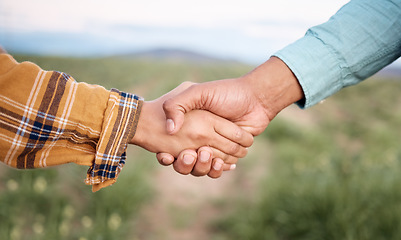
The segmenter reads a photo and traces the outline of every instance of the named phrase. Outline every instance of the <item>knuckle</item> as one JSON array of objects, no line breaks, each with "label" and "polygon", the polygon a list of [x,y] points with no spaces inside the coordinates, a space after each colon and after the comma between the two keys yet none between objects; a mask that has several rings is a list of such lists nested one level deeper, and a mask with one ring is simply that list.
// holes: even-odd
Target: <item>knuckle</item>
[{"label": "knuckle", "polygon": [[231,143],[231,146],[229,148],[229,152],[227,152],[231,155],[236,155],[241,149],[240,145],[235,143]]},{"label": "knuckle", "polygon": [[236,142],[237,142],[243,139],[243,130],[241,129],[237,129],[234,134],[234,137],[233,137]]},{"label": "knuckle", "polygon": [[250,147],[253,143],[254,139],[252,135],[250,133],[246,132],[242,129],[237,129],[235,132],[233,137],[233,141],[239,143],[245,147]]},{"label": "knuckle", "polygon": [[172,104],[172,100],[170,99],[168,99],[164,101],[162,105],[162,106],[165,111],[173,110],[174,105]]}]

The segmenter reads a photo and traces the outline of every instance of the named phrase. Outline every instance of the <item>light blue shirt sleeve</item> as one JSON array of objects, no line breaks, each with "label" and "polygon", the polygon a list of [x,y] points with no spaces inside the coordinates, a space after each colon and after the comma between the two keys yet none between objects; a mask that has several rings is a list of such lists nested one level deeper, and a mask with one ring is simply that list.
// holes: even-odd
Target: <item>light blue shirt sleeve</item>
[{"label": "light blue shirt sleeve", "polygon": [[372,75],[401,56],[401,0],[353,0],[344,6],[332,17],[327,22],[309,29],[304,37],[273,55],[283,60],[296,76],[304,92],[305,99],[297,104],[301,107],[306,108],[312,106],[345,87],[356,84]]}]

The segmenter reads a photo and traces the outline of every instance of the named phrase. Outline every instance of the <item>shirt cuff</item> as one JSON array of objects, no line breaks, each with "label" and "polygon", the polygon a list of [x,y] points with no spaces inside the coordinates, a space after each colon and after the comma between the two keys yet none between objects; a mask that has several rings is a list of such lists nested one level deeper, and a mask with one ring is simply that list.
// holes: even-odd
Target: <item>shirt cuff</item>
[{"label": "shirt cuff", "polygon": [[132,94],[121,92],[112,88],[105,113],[100,136],[96,151],[95,160],[93,164],[89,169],[87,173],[86,184],[92,185],[92,191],[95,192],[116,182],[117,178],[125,163],[126,157],[126,150],[128,142],[132,139],[135,133],[143,101],[140,97]]},{"label": "shirt cuff", "polygon": [[338,91],[343,87],[340,76],[343,74],[345,66],[338,60],[334,50],[325,44],[319,39],[314,36],[307,35],[274,54],[273,56],[280,58],[290,68],[297,78],[304,92],[305,99],[296,103],[302,108],[307,108],[312,106]]}]

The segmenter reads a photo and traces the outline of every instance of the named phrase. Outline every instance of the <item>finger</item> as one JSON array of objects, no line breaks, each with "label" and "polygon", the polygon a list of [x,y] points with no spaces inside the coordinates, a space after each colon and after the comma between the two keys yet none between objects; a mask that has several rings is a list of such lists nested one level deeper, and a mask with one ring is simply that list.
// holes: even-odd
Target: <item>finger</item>
[{"label": "finger", "polygon": [[216,148],[220,150],[226,154],[239,158],[245,157],[248,151],[246,147],[236,142],[240,142],[244,145],[249,146],[253,143],[253,136],[239,127],[235,124],[225,119],[213,114],[208,114],[206,121],[210,122],[214,127],[212,135],[207,135],[209,138],[209,146]]},{"label": "finger", "polygon": [[174,162],[174,158],[171,154],[167,153],[160,153],[156,154],[156,157],[160,164],[166,166],[170,165]]},{"label": "finger", "polygon": [[184,114],[194,109],[199,109],[202,105],[202,98],[203,90],[196,90],[191,86],[175,96],[166,100],[163,104],[163,109],[165,113],[166,117],[166,126],[168,134],[174,134],[179,131],[183,124],[184,120]]},{"label": "finger", "polygon": [[186,175],[190,173],[193,169],[194,166],[197,159],[197,153],[193,150],[185,150],[183,151],[182,151],[174,162],[173,165],[174,170],[179,173]]},{"label": "finger", "polygon": [[237,169],[236,168],[236,164],[230,164],[224,163],[223,167],[223,171],[229,171]]},{"label": "finger", "polygon": [[198,149],[198,157],[194,167],[191,173],[192,175],[197,176],[202,176],[206,175],[210,172],[213,158],[213,150],[209,147],[205,146]]},{"label": "finger", "polygon": [[222,175],[224,162],[223,160],[218,158],[214,158],[213,160],[212,167],[208,175],[209,177],[214,178],[218,178]]},{"label": "finger", "polygon": [[192,175],[197,176],[203,176],[207,174],[211,171],[213,171],[211,165],[213,160],[212,158],[216,156],[220,158],[224,157],[227,161],[223,160],[224,162],[223,167],[223,171],[228,171],[233,170],[236,168],[236,164],[238,160],[239,159],[232,156],[227,155],[217,149],[205,146],[198,149],[198,157],[194,167],[191,173]]},{"label": "finger", "polygon": [[238,158],[237,157],[226,154],[218,149],[216,148],[211,147],[211,148],[213,152],[213,157],[215,158],[219,158],[223,160],[225,164],[230,164],[228,165],[235,164],[238,162]]},{"label": "finger", "polygon": [[248,149],[218,134],[215,134],[217,135],[212,137],[214,138],[210,140],[210,146],[221,151],[228,156],[222,159],[227,159],[230,155],[237,158],[242,158],[246,156],[248,152]]},{"label": "finger", "polygon": [[[169,108],[173,110],[169,110],[166,112],[173,114],[171,115],[167,115],[166,113],[166,128],[168,133],[171,134],[175,134],[181,127],[184,121],[184,117],[183,114],[185,114],[186,110],[180,106],[177,106],[179,107]],[[174,89],[168,93],[161,97],[164,101],[170,100],[168,99],[173,98],[181,93],[191,86],[196,84],[188,81],[182,83]],[[179,128],[176,128],[176,124],[178,124]],[[171,119],[170,116],[174,116]],[[163,104],[163,109],[164,107],[164,102]]]},{"label": "finger", "polygon": [[215,131],[224,137],[234,142],[239,144],[244,147],[250,147],[253,143],[253,135],[242,128],[231,122],[226,120],[222,121],[223,119],[216,116],[215,117]]},{"label": "finger", "polygon": [[178,132],[181,128],[184,122],[184,115],[187,111],[181,106],[172,102],[171,100],[166,100],[163,104],[163,108],[166,115],[166,129],[169,134],[174,134]]}]

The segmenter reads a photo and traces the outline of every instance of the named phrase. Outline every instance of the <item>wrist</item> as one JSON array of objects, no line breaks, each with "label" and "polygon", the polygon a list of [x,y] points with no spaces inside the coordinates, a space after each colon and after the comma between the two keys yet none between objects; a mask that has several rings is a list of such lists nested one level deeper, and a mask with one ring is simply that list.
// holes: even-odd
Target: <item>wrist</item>
[{"label": "wrist", "polygon": [[246,82],[247,80],[247,85],[251,86],[254,94],[265,109],[271,121],[281,110],[282,110],[288,106],[304,98],[304,93],[296,77],[288,66],[280,59],[276,57],[271,57],[270,59],[243,77]]},{"label": "wrist", "polygon": [[136,132],[134,136],[129,143],[147,149],[149,145],[149,141],[152,141],[152,136],[153,136],[152,132],[151,127],[155,123],[148,122],[153,118],[149,116],[151,116],[155,114],[153,113],[152,115],[152,106],[151,102],[148,102],[144,101],[143,103],[141,112],[137,126]]},{"label": "wrist", "polygon": [[129,143],[136,145],[150,152],[156,153],[163,152],[170,153],[175,156],[177,155],[177,149],[173,148],[180,145],[176,143],[175,138],[167,134],[165,129],[165,125],[166,119],[163,111],[161,102],[160,98],[152,101],[144,101],[138,123],[136,133]]}]

